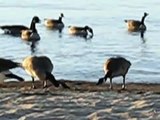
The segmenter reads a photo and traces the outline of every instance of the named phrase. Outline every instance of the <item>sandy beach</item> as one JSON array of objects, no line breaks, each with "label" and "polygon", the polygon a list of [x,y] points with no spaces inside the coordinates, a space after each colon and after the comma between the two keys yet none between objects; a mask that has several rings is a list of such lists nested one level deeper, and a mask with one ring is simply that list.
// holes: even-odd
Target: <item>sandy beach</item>
[{"label": "sandy beach", "polygon": [[43,90],[41,81],[36,81],[35,85],[36,85],[37,89],[31,89],[31,82],[7,82],[0,85],[1,89],[0,90],[1,93],[0,98],[0,120],[126,120],[137,120],[141,119],[150,120],[160,120],[160,84],[149,84],[127,83],[127,90],[121,90],[121,84],[113,84],[113,90],[108,90],[109,84],[104,84],[97,87],[94,82],[77,81],[73,81],[65,80],[66,84],[71,87],[69,89],[65,89],[61,87],[56,88],[49,83],[49,87]]}]

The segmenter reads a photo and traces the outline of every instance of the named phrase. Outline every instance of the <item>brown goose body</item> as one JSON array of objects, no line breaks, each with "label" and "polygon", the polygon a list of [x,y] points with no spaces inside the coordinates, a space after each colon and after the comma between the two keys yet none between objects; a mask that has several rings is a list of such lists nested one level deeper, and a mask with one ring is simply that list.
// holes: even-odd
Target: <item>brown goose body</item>
[{"label": "brown goose body", "polygon": [[31,30],[35,32],[36,30],[37,32],[36,27],[36,23],[39,23],[40,21],[39,17],[35,16],[32,18],[32,19],[31,23],[30,28],[26,26],[22,25],[6,25],[0,26],[0,27],[4,32],[4,34],[6,34],[14,36],[19,36],[17,37],[21,36],[21,31],[24,30]]},{"label": "brown goose body", "polygon": [[20,36],[20,32],[21,30],[25,30],[30,29],[28,27],[21,25],[2,25],[4,26],[0,26],[0,28],[4,31],[4,35],[5,34],[16,36]]},{"label": "brown goose body", "polygon": [[39,80],[43,80],[43,87],[47,87],[47,80],[48,80],[56,87],[58,87],[61,83],[55,79],[55,77],[51,74],[53,73],[51,73],[53,69],[53,65],[51,61],[48,57],[44,56],[29,56],[25,58],[22,63],[22,66],[26,71],[32,78],[32,87],[35,88],[34,83],[34,78],[38,78]]},{"label": "brown goose body", "polygon": [[[69,34],[71,34],[71,35],[82,36],[82,37],[87,37],[88,35],[90,33],[93,38],[93,31],[92,28],[88,26],[80,27],[79,26],[69,26],[68,30]],[[90,32],[88,33],[88,32]]]},{"label": "brown goose body", "polygon": [[64,27],[64,24],[62,20],[62,19],[64,16],[62,12],[59,17],[59,19],[44,19],[44,24],[47,28],[51,29],[55,29],[60,30],[61,28],[61,31]]},{"label": "brown goose body", "polygon": [[38,32],[32,32],[32,30],[22,30],[21,33],[21,39],[27,41],[36,41],[40,40],[40,34],[39,36]]},{"label": "brown goose body", "polygon": [[35,15],[32,19],[31,23],[30,28],[26,26],[22,25],[4,25],[0,26],[0,30],[1,28],[4,32],[4,34],[6,34],[14,36],[19,36],[17,37],[21,36],[21,31],[24,30],[31,30],[36,31],[35,24],[40,22],[40,19],[36,16]]},{"label": "brown goose body", "polygon": [[145,31],[147,28],[145,24],[144,25],[144,21],[145,19],[147,15],[148,17],[148,12],[147,14],[145,11],[144,16],[143,15],[141,21],[137,20],[125,20],[125,21],[127,25],[128,31],[132,31],[130,32],[134,31],[132,32],[141,31]]},{"label": "brown goose body", "polygon": [[120,76],[124,77],[123,78],[123,84],[122,89],[125,89],[125,77],[131,65],[130,61],[129,61],[122,57],[117,57],[115,58],[111,58],[106,61],[103,68],[104,68],[104,70],[105,76],[102,78],[100,78],[97,84],[98,85],[104,83],[102,82],[107,80],[107,78],[110,78],[110,87],[112,90],[112,78]]}]

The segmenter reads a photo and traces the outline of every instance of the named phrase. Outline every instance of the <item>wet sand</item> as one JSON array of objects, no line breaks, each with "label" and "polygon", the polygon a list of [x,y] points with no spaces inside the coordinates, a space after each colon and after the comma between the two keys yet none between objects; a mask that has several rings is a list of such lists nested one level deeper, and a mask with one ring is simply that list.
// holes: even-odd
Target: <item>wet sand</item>
[{"label": "wet sand", "polygon": [[110,119],[115,120],[129,120],[127,119],[135,120],[139,119],[152,120],[160,120],[160,84],[144,84],[130,83],[126,84],[127,90],[121,90],[121,84],[113,84],[113,90],[109,90],[109,84],[104,84],[97,87],[94,82],[77,81],[73,81],[65,80],[65,82],[71,89],[65,89],[62,87],[56,88],[49,83],[48,88],[44,89],[42,88],[42,84],[40,81],[36,81],[35,86],[36,84],[37,89],[31,89],[31,82],[7,82],[0,85],[0,94],[1,92],[0,99],[0,120],[106,120]]}]

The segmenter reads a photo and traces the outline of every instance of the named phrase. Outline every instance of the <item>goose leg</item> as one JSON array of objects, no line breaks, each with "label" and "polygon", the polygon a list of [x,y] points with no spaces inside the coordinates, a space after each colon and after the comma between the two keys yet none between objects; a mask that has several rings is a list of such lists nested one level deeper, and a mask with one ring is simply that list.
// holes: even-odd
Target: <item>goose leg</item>
[{"label": "goose leg", "polygon": [[108,77],[110,77],[111,80],[112,73],[113,72],[109,71],[105,74],[104,78],[106,83]]},{"label": "goose leg", "polygon": [[108,74],[106,73],[104,77],[104,81],[106,82],[107,80]]},{"label": "goose leg", "polygon": [[59,29],[59,33],[62,33],[62,29]]},{"label": "goose leg", "polygon": [[43,88],[47,88],[47,80],[44,80],[43,83]]},{"label": "goose leg", "polygon": [[125,90],[125,74],[123,77],[123,81],[122,90]]},{"label": "goose leg", "polygon": [[113,89],[112,84],[112,78],[110,76],[110,85],[109,89]]},{"label": "goose leg", "polygon": [[34,77],[32,77],[32,89],[35,89],[36,88],[34,84]]}]

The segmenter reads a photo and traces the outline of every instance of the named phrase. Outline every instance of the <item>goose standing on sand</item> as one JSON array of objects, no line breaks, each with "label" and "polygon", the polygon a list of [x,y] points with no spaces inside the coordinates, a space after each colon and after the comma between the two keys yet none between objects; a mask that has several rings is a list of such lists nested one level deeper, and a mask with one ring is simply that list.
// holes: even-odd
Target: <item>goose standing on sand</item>
[{"label": "goose standing on sand", "polygon": [[129,61],[122,57],[115,57],[114,59],[114,57],[109,59],[105,62],[104,67],[105,76],[101,78],[100,78],[97,84],[97,85],[102,84],[105,80],[106,82],[107,78],[110,78],[110,89],[112,89],[112,78],[120,76],[124,77],[123,78],[123,82],[122,89],[125,89],[125,77],[131,65],[130,61]]},{"label": "goose standing on sand", "polygon": [[44,56],[29,56],[25,58],[22,63],[22,66],[26,71],[32,78],[32,88],[35,88],[34,82],[34,78],[38,78],[39,80],[43,80],[43,88],[46,88],[47,86],[47,80],[49,80],[55,87],[59,87],[60,83],[64,88],[69,88],[65,83],[58,81],[55,79],[54,75],[52,75],[53,65],[51,61],[48,57]]},{"label": "goose standing on sand", "polygon": [[36,29],[36,23],[40,23],[40,21],[39,17],[35,16],[32,18],[31,24],[29,29],[27,26],[21,25],[6,25],[0,26],[0,30],[1,28],[4,32],[4,34],[8,34],[14,36],[19,36],[17,37],[21,36],[21,31],[24,30],[30,30],[35,31]]},{"label": "goose standing on sand", "polygon": [[60,33],[64,27],[64,23],[63,23],[62,19],[64,16],[62,12],[59,17],[59,19],[44,19],[44,24],[47,28],[57,30],[59,30]]},{"label": "goose standing on sand", "polygon": [[86,38],[87,38],[88,34],[89,36],[89,31],[91,35],[90,37],[92,38],[94,34],[93,35],[93,31],[92,28],[86,25],[87,26],[82,27],[74,26],[69,26],[68,32],[69,30],[69,34],[79,36]]},{"label": "goose standing on sand", "polygon": [[130,32],[134,31],[132,32],[140,31],[141,31],[141,32],[146,30],[146,24],[145,26],[144,21],[146,17],[147,15],[148,17],[148,13],[145,12],[141,20],[142,21],[134,20],[123,20],[127,23],[128,31],[132,31]]},{"label": "goose standing on sand", "polygon": [[19,81],[24,81],[24,79],[14,74],[10,71],[8,70],[18,67],[20,67],[20,64],[12,61],[8,59],[6,59],[0,58],[0,82],[4,82],[5,79],[8,79],[13,78],[18,80]]}]

